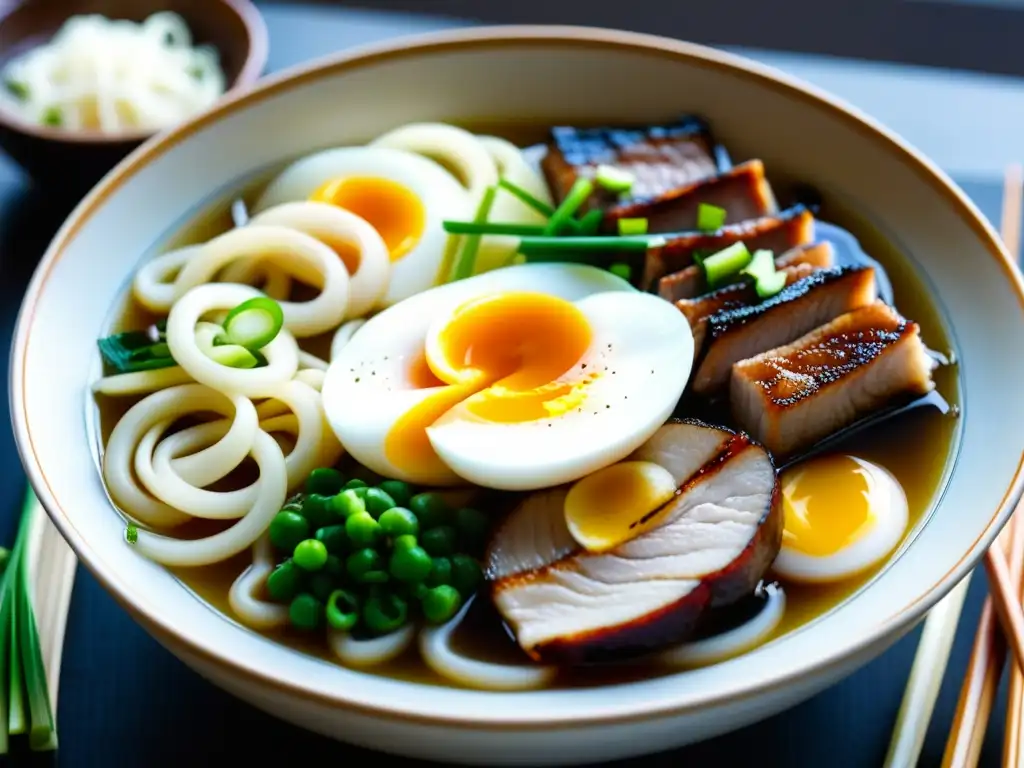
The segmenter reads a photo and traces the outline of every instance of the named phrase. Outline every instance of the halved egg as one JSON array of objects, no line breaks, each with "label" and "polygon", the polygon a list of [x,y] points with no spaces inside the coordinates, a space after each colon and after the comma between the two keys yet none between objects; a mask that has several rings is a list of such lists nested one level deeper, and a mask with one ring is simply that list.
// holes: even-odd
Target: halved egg
[{"label": "halved egg", "polygon": [[467,481],[483,487],[512,490],[534,489],[572,481],[621,459],[645,442],[669,417],[687,383],[694,344],[686,318],[671,304],[636,289],[603,269],[573,264],[530,264],[496,270],[419,294],[371,318],[342,350],[326,374],[323,390],[325,413],[339,439],[356,460],[380,474],[433,486]]},{"label": "halved egg", "polygon": [[[473,215],[473,202],[470,194],[451,173],[434,161],[414,153],[386,147],[342,147],[311,154],[290,165],[270,183],[253,208],[255,213],[286,202],[309,200],[337,205],[365,219],[381,236],[387,246],[392,266],[389,284],[380,306],[388,306],[436,285],[449,241],[442,224],[445,219],[465,220]],[[344,244],[329,243],[336,248],[343,248]]]},{"label": "halved egg", "polygon": [[823,583],[847,579],[884,560],[900,544],[908,525],[909,515],[906,494],[896,478],[882,466],[855,456],[834,454],[804,462],[785,472],[780,480],[785,524],[781,549],[772,569],[780,578],[798,582]]}]

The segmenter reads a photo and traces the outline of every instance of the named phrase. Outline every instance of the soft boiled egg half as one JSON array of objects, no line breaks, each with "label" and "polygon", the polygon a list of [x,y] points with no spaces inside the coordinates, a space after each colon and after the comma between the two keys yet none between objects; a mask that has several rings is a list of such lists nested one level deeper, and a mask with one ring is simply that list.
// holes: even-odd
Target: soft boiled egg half
[{"label": "soft boiled egg half", "polygon": [[[354,146],[330,149],[309,155],[290,165],[270,183],[254,207],[254,213],[283,203],[307,200],[331,204],[347,210],[366,220],[381,236],[387,246],[391,264],[389,283],[380,304],[388,306],[436,285],[449,241],[442,224],[445,219],[464,220],[473,216],[474,205],[471,195],[453,175],[438,163],[421,155],[395,148]],[[352,262],[353,254],[339,252],[346,264]],[[330,243],[337,250],[345,248],[343,243]]]},{"label": "soft boiled egg half", "polygon": [[852,455],[835,454],[817,458],[795,466],[783,473],[781,480],[784,526],[782,546],[772,568],[780,578],[796,582],[823,583],[847,579],[884,560],[900,544],[908,525],[908,504],[905,492],[895,477],[881,466]]},{"label": "soft boiled egg half", "polygon": [[342,349],[326,374],[322,392],[325,414],[340,441],[356,460],[379,474],[431,486],[469,483],[502,490],[537,489],[572,481],[624,458],[651,437],[672,412],[687,383],[693,357],[693,339],[686,319],[671,303],[642,292],[605,270],[578,264],[529,264],[499,269],[422,292],[372,317]]}]

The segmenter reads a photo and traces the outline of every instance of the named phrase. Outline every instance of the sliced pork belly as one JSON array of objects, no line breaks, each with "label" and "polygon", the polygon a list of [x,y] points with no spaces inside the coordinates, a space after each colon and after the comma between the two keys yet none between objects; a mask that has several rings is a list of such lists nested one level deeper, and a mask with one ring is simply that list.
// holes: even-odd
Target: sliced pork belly
[{"label": "sliced pork belly", "polygon": [[728,385],[731,366],[736,362],[793,341],[816,327],[852,310],[869,304],[877,299],[874,271],[872,267],[836,267],[826,270],[815,270],[808,276],[798,280],[767,300],[751,305],[725,309],[707,317],[703,341],[702,359],[693,380],[693,392],[709,396]]},{"label": "sliced pork belly", "polygon": [[738,241],[744,242],[750,251],[764,248],[778,254],[800,245],[811,243],[814,239],[814,218],[810,211],[802,206],[796,206],[776,215],[772,215],[728,225],[713,233],[689,232],[667,237],[663,245],[648,250],[645,259],[642,287],[646,290],[654,289],[665,275],[682,270],[694,264],[694,252],[714,253]]},{"label": "sliced pork belly", "polygon": [[[672,302],[694,298],[706,292],[706,286],[703,270],[696,263],[680,271],[661,277],[658,283],[658,292],[661,297]],[[800,245],[790,249],[774,260],[777,269],[804,264],[821,269],[829,268],[835,265],[834,247],[828,241],[812,244]]]},{"label": "sliced pork belly", "polygon": [[[636,177],[627,199],[653,199],[669,190],[690,185],[699,180],[713,176],[726,169],[717,152],[710,130],[705,122],[695,117],[686,117],[674,123],[637,128],[590,128],[556,127],[552,129],[552,139],[542,163],[542,169],[556,200],[561,201],[579,177],[592,178],[598,165],[608,165],[628,171]],[[604,208],[619,201],[617,194],[597,189],[583,209],[598,206]]]},{"label": "sliced pork belly", "polygon": [[918,324],[905,319],[880,300],[843,315],[786,346],[763,353],[732,366],[730,396],[734,418],[779,457],[791,455],[901,398],[921,396],[933,390],[932,372],[936,364],[921,341]]},{"label": "sliced pork belly", "polygon": [[750,160],[714,177],[696,181],[688,185],[674,188],[648,199],[634,199],[612,205],[605,211],[604,230],[614,233],[618,230],[617,221],[622,218],[646,218],[650,234],[696,230],[699,204],[713,205],[726,210],[726,223],[733,223],[777,213],[778,207],[773,193],[764,173],[764,166],[760,160]]},{"label": "sliced pork belly", "polygon": [[[753,283],[745,282],[731,285],[693,299],[684,299],[676,302],[676,306],[683,312],[690,324],[694,340],[694,355],[696,360],[702,350],[708,319],[717,313],[753,306],[761,301],[757,294]],[[817,268],[809,264],[798,264],[794,266],[785,267],[780,270],[786,275],[786,286],[790,285],[812,274]]]},{"label": "sliced pork belly", "polygon": [[[550,488],[527,497],[496,530],[485,561],[495,605],[522,648],[534,659],[567,664],[593,663],[637,656],[686,639],[705,610],[732,603],[751,593],[774,560],[781,543],[782,519],[775,468],[766,450],[746,436],[698,422],[674,422],[666,425],[629,459],[655,462],[671,472],[680,490],[657,525],[607,553],[587,553],[573,539],[564,520],[563,506],[568,487]],[[646,513],[637,522],[652,518]]]}]

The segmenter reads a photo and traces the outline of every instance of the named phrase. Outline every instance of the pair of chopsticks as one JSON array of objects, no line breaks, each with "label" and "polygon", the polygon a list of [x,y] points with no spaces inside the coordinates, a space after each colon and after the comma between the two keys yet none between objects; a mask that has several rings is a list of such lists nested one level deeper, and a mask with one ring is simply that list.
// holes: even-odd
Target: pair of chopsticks
[{"label": "pair of chopsticks", "polygon": [[[969,768],[977,765],[1009,645],[1015,662],[1011,667],[1003,755],[1003,768],[1024,768],[1024,616],[1021,606],[1024,596],[1024,508],[1023,500],[984,558],[991,591],[984,604],[942,762],[943,768]],[[927,615],[884,766],[888,768],[906,768],[917,764],[945,670],[970,580],[969,574]],[[1005,171],[1001,234],[1008,251],[1016,256],[1020,252],[1022,208],[1024,201],[1024,171],[1016,164]]]}]

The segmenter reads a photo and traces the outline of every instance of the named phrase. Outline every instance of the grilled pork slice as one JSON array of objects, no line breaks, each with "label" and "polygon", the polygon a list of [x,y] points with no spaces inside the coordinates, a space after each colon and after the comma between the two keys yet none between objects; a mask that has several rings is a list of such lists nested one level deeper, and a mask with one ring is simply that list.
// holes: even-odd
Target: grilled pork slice
[{"label": "grilled pork slice", "polygon": [[706,610],[733,603],[751,593],[774,560],[781,544],[782,518],[775,469],[767,451],[747,436],[697,422],[674,422],[664,426],[630,458],[657,463],[671,472],[679,488],[668,514],[654,527],[605,554],[588,553],[575,543],[564,520],[563,507],[568,487],[550,488],[527,497],[497,529],[490,544],[485,564],[495,605],[522,648],[534,659],[567,664],[591,663],[633,657],[686,639]]},{"label": "grilled pork slice", "polygon": [[935,364],[920,338],[918,324],[907,320],[880,300],[845,314],[789,344],[734,364],[730,384],[730,400],[735,419],[779,457],[793,454],[902,397],[924,396],[934,388],[932,376]]},{"label": "grilled pork slice", "polygon": [[[733,284],[694,299],[684,299],[676,302],[676,306],[683,312],[690,324],[694,340],[694,355],[696,359],[702,349],[708,319],[717,313],[752,306],[760,302],[754,284],[747,282]],[[790,285],[812,274],[817,268],[809,264],[800,264],[782,268],[786,276],[786,286]]]},{"label": "grilled pork slice", "polygon": [[[698,265],[694,264],[680,271],[672,273],[661,278],[658,284],[658,292],[661,297],[672,302],[694,298],[707,291],[703,271]],[[775,259],[775,265],[777,269],[805,264],[821,269],[833,267],[835,262],[833,246],[828,241],[813,244],[799,245],[787,251]]]},{"label": "grilled pork slice", "polygon": [[[556,200],[561,202],[579,177],[591,178],[599,165],[609,165],[632,173],[635,180],[629,192],[629,199],[644,199],[655,198],[664,192],[713,176],[726,169],[717,157],[716,147],[707,124],[697,117],[686,117],[674,123],[637,128],[592,128],[556,127],[552,129],[552,138],[541,167]],[[619,200],[616,194],[598,189],[583,208],[606,207]]]},{"label": "grilled pork slice", "polygon": [[709,396],[728,385],[732,364],[763,352],[794,341],[818,326],[854,309],[870,304],[878,298],[874,270],[870,267],[837,267],[827,270],[816,270],[810,275],[793,283],[771,298],[756,304],[723,310],[707,317],[703,343],[703,357],[693,381],[693,392]]},{"label": "grilled pork slice", "polygon": [[811,243],[814,239],[814,217],[804,206],[796,206],[781,213],[728,225],[713,233],[689,232],[667,237],[664,244],[648,250],[645,259],[642,287],[646,290],[654,289],[662,276],[682,270],[694,263],[694,252],[714,253],[738,241],[744,242],[749,250],[766,249],[778,254],[800,245]]},{"label": "grilled pork slice", "polygon": [[716,176],[668,190],[650,199],[635,199],[612,205],[605,211],[604,228],[611,232],[617,231],[617,221],[622,218],[647,218],[649,233],[661,233],[697,230],[697,209],[701,203],[720,207],[726,211],[726,222],[737,222],[777,213],[778,207],[773,193],[764,173],[764,166],[760,160],[750,160]]}]

